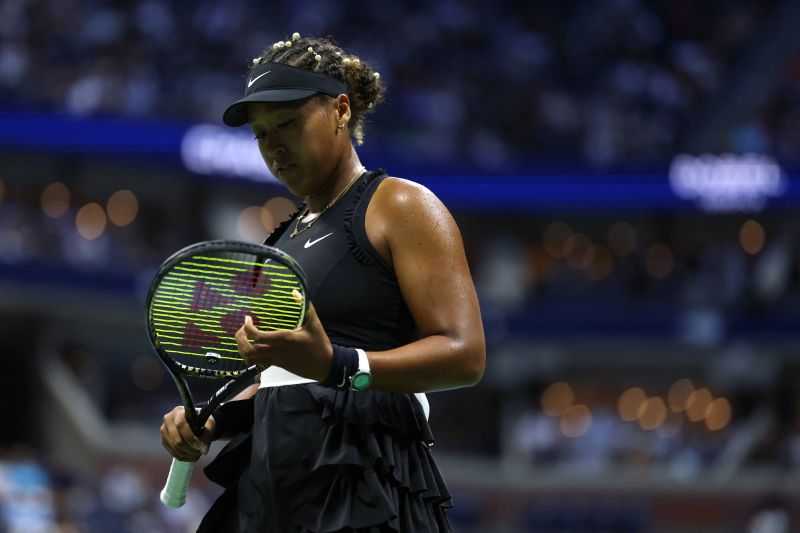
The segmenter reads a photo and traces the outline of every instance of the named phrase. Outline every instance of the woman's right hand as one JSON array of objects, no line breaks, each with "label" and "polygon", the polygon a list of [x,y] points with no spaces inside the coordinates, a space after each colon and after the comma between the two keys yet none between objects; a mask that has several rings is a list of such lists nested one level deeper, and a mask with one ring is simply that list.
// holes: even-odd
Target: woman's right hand
[{"label": "woman's right hand", "polygon": [[209,417],[204,427],[205,429],[201,437],[196,436],[191,429],[185,415],[185,407],[177,406],[164,415],[163,421],[160,430],[162,445],[174,458],[188,462],[195,462],[208,451],[208,445],[213,439],[215,424],[213,416]]}]

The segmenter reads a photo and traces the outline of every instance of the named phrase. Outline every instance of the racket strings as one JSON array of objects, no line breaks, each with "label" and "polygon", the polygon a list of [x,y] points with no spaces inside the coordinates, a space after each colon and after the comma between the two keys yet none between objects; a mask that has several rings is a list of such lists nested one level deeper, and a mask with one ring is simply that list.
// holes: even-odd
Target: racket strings
[{"label": "racket strings", "polygon": [[185,372],[201,375],[234,376],[246,368],[246,363],[239,357],[235,334],[244,322],[245,315],[251,316],[255,326],[266,331],[292,329],[301,325],[305,312],[305,298],[303,284],[293,270],[281,263],[246,253],[214,252],[205,251],[179,261],[163,274],[150,302],[150,318],[156,341],[166,353],[176,360]]}]

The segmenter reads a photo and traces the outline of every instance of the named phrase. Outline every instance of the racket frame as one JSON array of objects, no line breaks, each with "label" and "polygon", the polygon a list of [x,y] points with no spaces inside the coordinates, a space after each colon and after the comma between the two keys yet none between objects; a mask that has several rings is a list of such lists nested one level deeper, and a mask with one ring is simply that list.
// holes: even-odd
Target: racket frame
[{"label": "racket frame", "polygon": [[[155,352],[170,375],[176,386],[185,409],[187,421],[195,435],[200,436],[207,420],[219,405],[254,383],[263,369],[258,365],[252,365],[238,372],[207,373],[188,371],[165,352],[156,339],[151,308],[151,303],[162,279],[176,264],[199,253],[220,252],[254,254],[260,264],[270,258],[283,263],[296,273],[303,290],[303,305],[300,324],[304,323],[308,307],[308,289],[306,276],[302,268],[296,260],[281,250],[266,245],[227,240],[216,240],[196,243],[179,250],[167,258],[160,266],[149,287],[145,304],[148,337]],[[187,375],[194,377],[213,379],[231,378],[211,396],[201,408],[196,404],[186,379]],[[162,495],[162,501],[173,507],[177,507],[183,504],[183,498],[168,504]]]}]

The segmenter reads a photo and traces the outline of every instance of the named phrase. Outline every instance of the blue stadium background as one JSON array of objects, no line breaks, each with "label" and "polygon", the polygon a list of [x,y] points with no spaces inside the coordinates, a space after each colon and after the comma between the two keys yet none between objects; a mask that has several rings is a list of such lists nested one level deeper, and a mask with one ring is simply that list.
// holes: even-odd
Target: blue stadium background
[{"label": "blue stadium background", "polygon": [[459,532],[758,533],[796,531],[800,482],[800,332],[800,3],[792,0],[598,0],[547,2],[391,2],[120,0],[2,0],[0,6],[0,346],[4,363],[0,378],[0,532],[191,532],[218,490],[198,475],[186,508],[167,511],[156,500],[168,463],[157,436],[161,415],[178,401],[174,388],[150,352],[143,325],[143,292],[160,260],[190,242],[220,237],[259,241],[292,209],[294,200],[263,167],[250,133],[221,127],[221,110],[242,91],[247,61],[271,43],[292,34],[328,35],[378,69],[388,86],[387,100],[370,119],[361,153],[366,166],[425,183],[445,201],[460,223],[481,300],[489,347],[487,377],[476,388],[432,394],[432,425],[438,441],[436,451],[456,499],[453,521]]}]

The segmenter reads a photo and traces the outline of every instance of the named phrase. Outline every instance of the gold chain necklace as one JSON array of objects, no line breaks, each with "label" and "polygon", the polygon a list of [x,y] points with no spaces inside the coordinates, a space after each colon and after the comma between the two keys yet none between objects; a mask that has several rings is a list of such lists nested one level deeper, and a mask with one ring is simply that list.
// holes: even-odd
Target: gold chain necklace
[{"label": "gold chain necklace", "polygon": [[339,200],[355,184],[366,169],[362,166],[360,166],[356,173],[350,180],[348,184],[321,210],[317,216],[300,229],[301,220],[308,214],[309,210],[308,205],[298,216],[294,229],[290,234],[290,238],[292,238],[312,227],[315,222],[321,218],[323,214]]}]

